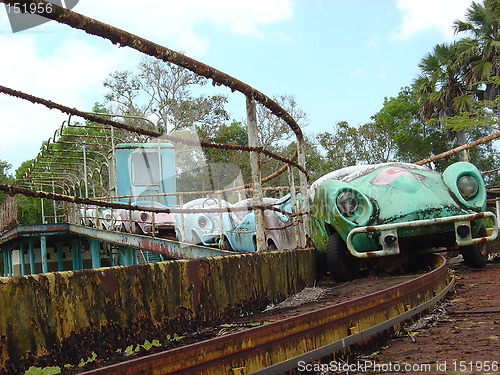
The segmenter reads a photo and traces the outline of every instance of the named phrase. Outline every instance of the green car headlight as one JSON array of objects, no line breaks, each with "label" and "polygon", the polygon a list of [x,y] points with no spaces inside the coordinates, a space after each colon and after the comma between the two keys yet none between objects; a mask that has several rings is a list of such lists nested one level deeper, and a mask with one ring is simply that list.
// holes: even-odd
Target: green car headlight
[{"label": "green car headlight", "polygon": [[459,178],[457,182],[457,186],[460,193],[464,198],[464,199],[468,200],[474,197],[477,193],[479,189],[479,184],[477,180],[471,175],[470,174],[466,174]]},{"label": "green car headlight", "polygon": [[452,194],[454,195],[458,202],[468,208],[475,210],[486,210],[486,189],[480,172],[473,164],[466,162],[457,162],[447,167],[442,176],[443,180]]},{"label": "green car headlight", "polygon": [[354,192],[349,190],[344,190],[337,196],[336,203],[339,210],[343,215],[348,217],[352,216],[358,207],[359,206],[359,202]]}]

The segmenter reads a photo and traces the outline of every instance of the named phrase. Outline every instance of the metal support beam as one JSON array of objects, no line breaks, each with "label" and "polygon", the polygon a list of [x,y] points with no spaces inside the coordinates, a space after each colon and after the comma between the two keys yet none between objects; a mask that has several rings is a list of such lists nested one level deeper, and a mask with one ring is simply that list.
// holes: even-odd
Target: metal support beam
[{"label": "metal support beam", "polygon": [[91,254],[92,262],[92,268],[100,268],[101,266],[100,251],[100,241],[94,240],[95,239],[90,239]]},{"label": "metal support beam", "polygon": [[47,247],[46,236],[41,236],[40,239],[40,245],[41,259],[42,269],[42,273],[47,273],[48,271],[48,266],[47,251]]},{"label": "metal support beam", "polygon": [[498,222],[499,228],[500,230],[500,200],[496,200],[496,208],[497,218],[499,218]]},{"label": "metal support beam", "polygon": [[[308,191],[307,184],[308,186],[307,175],[299,171],[299,175],[301,198],[301,212],[307,212],[302,216],[303,228],[303,233],[306,239],[306,241],[309,236],[309,215],[308,213],[310,208],[309,206]],[[300,137],[297,137],[297,145],[298,163],[301,167],[305,167],[305,154],[304,139]]]},{"label": "metal support beam", "polygon": [[30,265],[30,272],[31,274],[35,274],[36,273],[35,264],[34,242],[34,239],[29,239],[28,244],[29,259]]},{"label": "metal support beam", "polygon": [[25,253],[25,242],[23,241],[21,241],[19,245],[19,257],[20,269],[21,275],[26,275]]},{"label": "metal support beam", "polygon": [[79,270],[83,269],[83,264],[80,249],[81,245],[80,240],[76,239],[71,241],[72,256],[72,260],[73,270]]},{"label": "metal support beam", "polygon": [[88,184],[87,169],[86,150],[86,148],[84,144],[83,147],[83,155],[84,177],[85,195],[86,199],[87,198],[89,197],[88,188]]},{"label": "metal support beam", "polygon": [[[261,183],[260,154],[256,151],[250,151],[250,161],[252,176],[252,182],[254,198],[254,205],[263,206],[263,195]],[[259,147],[257,122],[256,105],[252,97],[246,96],[247,123],[248,141],[250,147]],[[267,250],[267,246],[265,238],[264,213],[262,209],[254,209],[256,233],[256,251],[263,251]]]},{"label": "metal support beam", "polygon": [[120,247],[119,250],[120,251],[119,258],[120,265],[131,265],[135,264],[135,250],[131,248]]},{"label": "metal support beam", "polygon": [[3,255],[4,271],[3,275],[6,277],[13,276],[12,267],[11,250],[9,249],[3,249]]},{"label": "metal support beam", "polygon": [[[299,211],[300,211],[300,207],[298,207],[297,196],[295,185],[295,181],[292,168],[288,167],[288,173],[290,188],[290,195],[292,211],[294,214]],[[292,217],[294,230],[295,241],[298,248],[303,246],[300,233],[300,227],[299,218],[295,217]]]},{"label": "metal support beam", "polygon": [[115,259],[115,255],[114,248],[113,246],[109,246],[109,256],[110,266],[112,267],[116,265]]},{"label": "metal support beam", "polygon": [[57,255],[58,267],[58,271],[63,271],[64,269],[63,249],[63,244],[62,242],[58,242],[56,243]]}]

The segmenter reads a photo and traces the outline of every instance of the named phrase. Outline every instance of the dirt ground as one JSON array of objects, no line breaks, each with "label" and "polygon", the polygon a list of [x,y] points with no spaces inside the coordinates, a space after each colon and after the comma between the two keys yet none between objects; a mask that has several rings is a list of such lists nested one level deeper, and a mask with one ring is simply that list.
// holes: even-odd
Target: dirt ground
[{"label": "dirt ground", "polygon": [[344,367],[336,364],[342,370],[329,373],[360,374],[397,374],[402,373],[413,374],[500,374],[500,258],[491,259],[484,269],[473,269],[466,266],[457,257],[449,261],[449,266],[456,276],[457,281],[454,294],[451,295],[431,312],[400,331],[398,335],[371,353],[343,363]]}]

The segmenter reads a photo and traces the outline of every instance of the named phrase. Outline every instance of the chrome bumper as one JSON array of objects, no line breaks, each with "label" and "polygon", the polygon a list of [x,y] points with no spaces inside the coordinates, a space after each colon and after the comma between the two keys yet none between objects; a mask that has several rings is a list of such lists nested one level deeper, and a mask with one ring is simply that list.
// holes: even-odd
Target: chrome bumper
[{"label": "chrome bumper", "polygon": [[[400,252],[397,230],[401,228],[406,228],[428,226],[447,223],[454,223],[455,231],[455,242],[457,246],[466,246],[479,243],[485,241],[492,241],[498,237],[498,225],[496,216],[490,212],[482,212],[482,213],[445,217],[404,222],[361,227],[355,228],[349,232],[346,241],[348,249],[353,256],[360,258],[365,258],[386,256],[399,254]],[[352,241],[355,235],[361,233],[373,233],[380,232],[380,243],[382,250],[363,252],[358,252],[355,248]],[[482,219],[490,217],[493,221],[493,230],[491,235],[484,237],[472,238],[470,223],[474,220]]]},{"label": "chrome bumper", "polygon": [[[155,224],[154,227],[155,233],[157,233],[160,231],[174,231],[175,229],[175,224],[173,223],[169,223],[165,224]],[[147,234],[152,234],[153,232],[153,225],[149,224],[146,224],[143,229],[143,231]]]}]

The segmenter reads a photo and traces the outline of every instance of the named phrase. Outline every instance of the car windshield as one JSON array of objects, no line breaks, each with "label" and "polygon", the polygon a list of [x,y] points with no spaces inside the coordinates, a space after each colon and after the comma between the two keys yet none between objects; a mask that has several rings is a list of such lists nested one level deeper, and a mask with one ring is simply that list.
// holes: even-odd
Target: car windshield
[{"label": "car windshield", "polygon": [[143,150],[142,152],[134,153],[131,158],[132,168],[132,183],[137,186],[159,185],[159,160],[158,153],[154,152],[146,152]]}]

